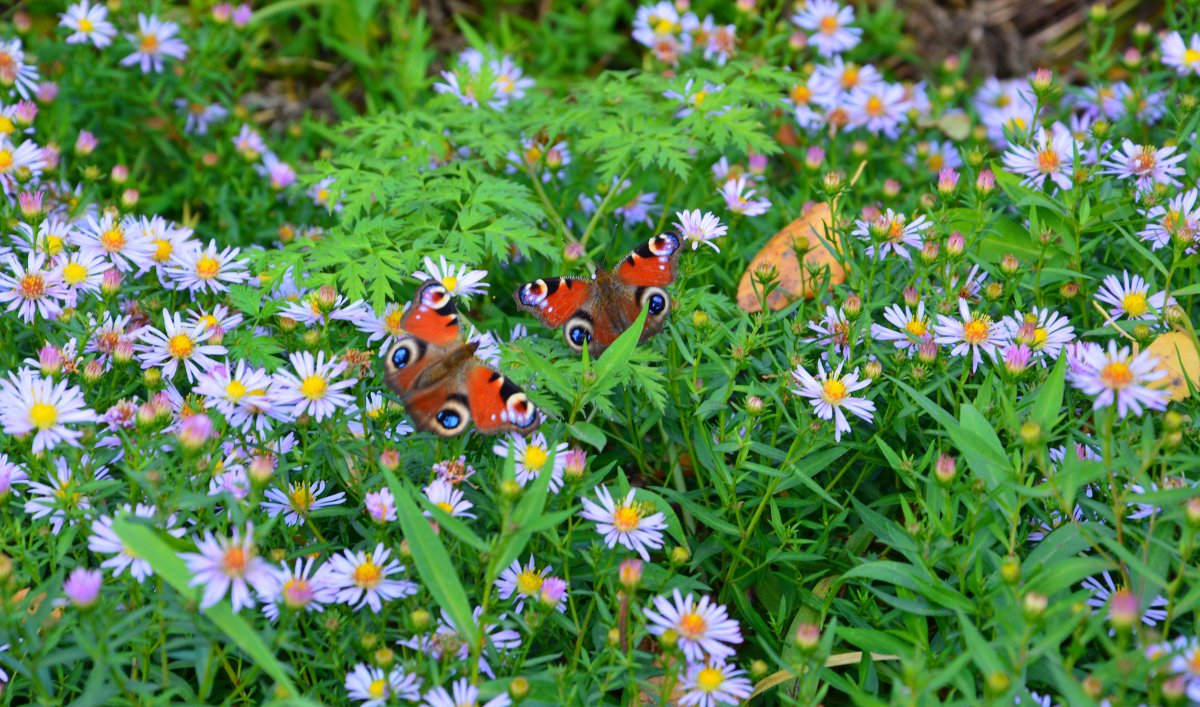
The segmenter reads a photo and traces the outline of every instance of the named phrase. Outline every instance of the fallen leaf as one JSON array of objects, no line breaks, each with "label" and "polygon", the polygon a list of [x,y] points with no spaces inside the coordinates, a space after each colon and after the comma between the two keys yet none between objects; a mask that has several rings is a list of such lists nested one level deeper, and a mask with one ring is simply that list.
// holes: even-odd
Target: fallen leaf
[{"label": "fallen leaf", "polygon": [[1191,339],[1181,332],[1171,332],[1158,336],[1144,351],[1158,357],[1158,368],[1167,371],[1168,375],[1156,382],[1155,386],[1170,390],[1172,400],[1178,401],[1188,398],[1191,394],[1187,381],[1190,380],[1193,386],[1200,387],[1200,355]]},{"label": "fallen leaf", "polygon": [[767,305],[773,310],[781,309],[800,297],[815,297],[814,285],[820,276],[814,277],[798,260],[794,243],[801,242],[804,252],[805,265],[819,268],[829,267],[831,286],[845,281],[845,270],[822,240],[827,239],[836,247],[838,243],[835,235],[829,229],[832,221],[830,207],[825,203],[817,203],[771,238],[750,263],[740,281],[737,298],[739,306],[749,313],[761,310],[753,278],[756,270],[765,265],[773,266],[779,272],[779,286],[767,296]]}]

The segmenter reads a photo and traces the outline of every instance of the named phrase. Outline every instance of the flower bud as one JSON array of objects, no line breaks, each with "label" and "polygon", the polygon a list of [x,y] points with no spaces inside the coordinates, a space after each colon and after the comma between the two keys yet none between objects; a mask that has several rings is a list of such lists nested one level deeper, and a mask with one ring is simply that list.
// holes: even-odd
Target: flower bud
[{"label": "flower bud", "polygon": [[830,196],[834,196],[841,192],[843,178],[839,171],[832,171],[825,174],[822,181],[823,188],[826,194]]},{"label": "flower bud", "polygon": [[762,414],[765,406],[764,400],[760,397],[755,395],[752,395],[747,397],[745,405],[746,412],[751,416],[756,417]]},{"label": "flower bud", "polygon": [[1044,96],[1048,94],[1053,86],[1053,74],[1050,69],[1043,67],[1036,70],[1030,80],[1030,84],[1035,93],[1040,96]]},{"label": "flower bud", "polygon": [[858,295],[852,293],[847,297],[843,303],[842,309],[844,314],[851,318],[858,317],[856,316],[862,312],[862,300]]},{"label": "flower bud", "polygon": [[429,626],[432,618],[430,613],[423,609],[415,609],[409,615],[409,624],[415,631],[420,632]]},{"label": "flower bud", "polygon": [[574,241],[564,247],[564,259],[569,262],[574,262],[583,258],[586,254],[586,248],[581,243]]},{"label": "flower bud", "polygon": [[1019,559],[1013,555],[1007,555],[1001,563],[1000,571],[1002,578],[1007,584],[1012,585],[1016,584],[1021,578],[1021,567]]},{"label": "flower bud", "polygon": [[519,498],[522,492],[522,488],[519,483],[512,479],[507,479],[500,484],[500,488],[501,496],[506,499],[511,501]]},{"label": "flower bud", "polygon": [[566,452],[564,456],[564,466],[563,470],[565,478],[572,482],[581,480],[586,470],[587,454],[580,447],[573,447]]},{"label": "flower bud", "polygon": [[196,413],[186,417],[181,421],[177,432],[177,436],[184,449],[196,450],[203,446],[213,434],[213,422],[206,414]]},{"label": "flower bud", "polygon": [[1018,376],[1025,372],[1028,368],[1032,352],[1030,348],[1024,344],[1010,344],[1006,349],[1004,353],[1004,364],[1007,371],[1014,376]]},{"label": "flower bud", "polygon": [[120,271],[115,268],[111,268],[103,272],[101,283],[101,290],[103,294],[111,296],[119,292],[122,284],[123,276]]},{"label": "flower bud", "polygon": [[74,148],[77,155],[84,156],[90,155],[97,146],[98,141],[92,133],[86,130],[82,130],[78,136]]},{"label": "flower bud", "polygon": [[376,665],[382,668],[386,669],[393,665],[395,660],[395,655],[393,650],[385,646],[376,650],[373,656],[373,660]]},{"label": "flower bud", "polygon": [[1200,527],[1200,497],[1192,497],[1187,500],[1186,505],[1186,516],[1189,523],[1192,527]]},{"label": "flower bud", "polygon": [[160,369],[156,368],[146,368],[143,372],[142,376],[144,384],[148,387],[152,389],[159,387],[162,382],[162,373]]},{"label": "flower bud", "polygon": [[996,671],[989,674],[986,679],[988,690],[993,694],[1000,694],[1006,692],[1011,684],[1011,680],[1008,675],[1000,671]]},{"label": "flower bud", "polygon": [[944,197],[950,197],[956,190],[960,176],[958,172],[952,168],[944,168],[939,173],[937,188],[938,193]]},{"label": "flower bud", "polygon": [[519,702],[526,698],[530,693],[531,687],[529,680],[523,676],[516,676],[510,681],[508,689],[509,696],[515,701]]},{"label": "flower bud", "polygon": [[1059,289],[1059,293],[1062,298],[1068,300],[1073,299],[1079,294],[1079,285],[1074,282],[1065,282]]},{"label": "flower bud", "polygon": [[41,189],[36,192],[23,191],[18,194],[18,202],[21,214],[24,218],[32,220],[40,216],[44,210],[44,193]]},{"label": "flower bud", "polygon": [[1111,595],[1109,603],[1109,619],[1112,626],[1119,632],[1126,632],[1132,629],[1140,619],[1140,606],[1137,598],[1129,589],[1121,588]]},{"label": "flower bud", "polygon": [[1031,591],[1026,593],[1023,600],[1023,606],[1025,617],[1030,621],[1037,621],[1044,615],[1048,607],[1048,599],[1046,595]]},{"label": "flower bud", "polygon": [[376,634],[368,632],[368,633],[361,634],[359,639],[361,647],[369,651],[375,648],[378,643],[378,637]]},{"label": "flower bud", "polygon": [[863,365],[863,375],[869,379],[876,379],[883,373],[883,365],[878,359],[872,359]]},{"label": "flower bud", "polygon": [[807,168],[814,171],[818,169],[823,163],[827,154],[824,149],[818,146],[810,146],[805,153],[804,163]]},{"label": "flower bud", "polygon": [[137,205],[140,197],[139,191],[135,189],[127,189],[122,192],[121,201],[122,206],[127,209],[131,209]]},{"label": "flower bud", "polygon": [[1188,678],[1187,674],[1180,674],[1165,680],[1162,686],[1162,694],[1165,701],[1170,704],[1182,704],[1187,694]]},{"label": "flower bud", "polygon": [[248,466],[247,471],[250,478],[256,484],[263,485],[267,483],[273,476],[275,472],[275,460],[273,455],[265,454],[260,454],[253,457]]},{"label": "flower bud", "polygon": [[922,362],[928,364],[936,362],[938,353],[937,346],[932,340],[923,340],[918,345],[918,359]]},{"label": "flower bud", "polygon": [[698,309],[693,311],[692,316],[692,324],[698,329],[702,330],[707,328],[712,323],[707,312]]},{"label": "flower bud", "polygon": [[887,198],[894,198],[899,194],[901,187],[900,183],[896,180],[892,178],[885,179],[882,187],[883,195]]},{"label": "flower bud", "polygon": [[[926,240],[922,245],[919,255],[922,262],[926,264],[931,264],[936,262],[938,258],[940,250],[940,246],[936,241],[930,240]],[[915,304],[909,306],[915,306]]]},{"label": "flower bud", "polygon": [[946,244],[946,248],[949,255],[953,257],[957,257],[963,254],[965,247],[965,238],[961,232],[954,231],[947,237]]},{"label": "flower bud", "polygon": [[401,466],[401,455],[396,449],[386,449],[380,453],[379,462],[381,467],[390,471],[395,471]]},{"label": "flower bud", "polygon": [[85,365],[81,373],[83,378],[86,383],[93,384],[99,381],[102,377],[104,373],[104,365],[98,360],[92,360]]},{"label": "flower bud", "polygon": [[622,561],[619,567],[619,583],[627,590],[631,592],[636,591],[642,580],[644,564],[640,559],[627,559]]},{"label": "flower bud", "polygon": [[976,179],[975,187],[978,194],[985,197],[991,193],[995,187],[995,176],[991,169],[984,169],[979,172]]},{"label": "flower bud", "polygon": [[687,562],[691,556],[690,550],[688,548],[681,546],[675,546],[670,553],[670,561],[672,565],[681,565]]},{"label": "flower bud", "polygon": [[802,652],[808,654],[814,652],[819,645],[821,637],[820,628],[814,623],[803,622],[798,625],[794,635],[795,646]]},{"label": "flower bud", "polygon": [[767,675],[770,670],[770,666],[764,661],[760,659],[756,659],[750,664],[749,673],[754,680],[758,680]]},{"label": "flower bud", "polygon": [[88,609],[95,605],[99,598],[103,578],[103,574],[99,571],[79,567],[72,571],[63,585],[63,592],[75,607],[82,609]]},{"label": "flower bud", "polygon": [[1044,440],[1044,435],[1041,427],[1037,422],[1029,421],[1021,425],[1019,432],[1020,438],[1026,447],[1031,449],[1040,447]]},{"label": "flower bud", "polygon": [[938,482],[944,486],[948,486],[953,482],[957,475],[956,466],[956,459],[952,456],[944,453],[939,455],[935,463],[935,476]]},{"label": "flower bud", "polygon": [[129,180],[129,168],[122,164],[113,165],[112,171],[108,175],[114,184],[123,184]]},{"label": "flower bud", "polygon": [[539,602],[545,607],[549,609],[557,609],[565,599],[567,591],[567,584],[563,579],[555,577],[549,577],[544,581],[538,597]]},{"label": "flower bud", "polygon": [[1009,276],[1016,274],[1020,268],[1020,262],[1012,253],[1003,255],[1000,265],[1001,272]]}]

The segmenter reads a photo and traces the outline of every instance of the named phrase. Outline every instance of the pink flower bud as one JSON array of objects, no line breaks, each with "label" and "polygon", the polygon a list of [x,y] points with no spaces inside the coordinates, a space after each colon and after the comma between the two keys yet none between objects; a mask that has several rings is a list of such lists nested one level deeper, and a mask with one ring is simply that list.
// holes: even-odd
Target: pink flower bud
[{"label": "pink flower bud", "polygon": [[86,156],[93,152],[98,143],[97,138],[89,131],[84,130],[79,133],[74,148],[77,155]]}]

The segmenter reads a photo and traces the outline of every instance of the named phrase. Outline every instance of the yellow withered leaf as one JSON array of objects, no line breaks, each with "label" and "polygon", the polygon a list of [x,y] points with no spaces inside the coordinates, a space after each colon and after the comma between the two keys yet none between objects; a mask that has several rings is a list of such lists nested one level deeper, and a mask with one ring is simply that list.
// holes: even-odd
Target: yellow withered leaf
[{"label": "yellow withered leaf", "polygon": [[1155,384],[1170,391],[1172,400],[1179,401],[1187,398],[1191,395],[1187,380],[1194,386],[1200,387],[1200,355],[1191,339],[1182,332],[1169,332],[1159,336],[1144,350],[1158,357],[1158,367],[1169,374]]},{"label": "yellow withered leaf", "polygon": [[822,240],[825,239],[837,247],[836,237],[830,228],[832,219],[829,204],[817,203],[773,236],[754,258],[744,273],[739,284],[737,298],[739,306],[747,312],[756,312],[762,308],[755,290],[754,274],[762,266],[771,266],[778,272],[779,286],[767,297],[767,305],[773,310],[781,309],[802,296],[811,298],[815,296],[815,287],[821,276],[815,276],[798,261],[796,244],[800,244],[806,265],[818,270],[828,266],[831,286],[845,281],[845,270]]}]

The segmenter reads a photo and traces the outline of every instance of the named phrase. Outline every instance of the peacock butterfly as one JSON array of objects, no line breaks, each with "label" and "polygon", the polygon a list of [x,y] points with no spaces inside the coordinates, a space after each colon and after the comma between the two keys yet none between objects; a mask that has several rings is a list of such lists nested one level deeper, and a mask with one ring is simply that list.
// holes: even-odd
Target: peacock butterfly
[{"label": "peacock butterfly", "polygon": [[477,343],[460,341],[457,306],[446,288],[436,281],[426,281],[418,290],[401,323],[404,333],[388,352],[385,361],[385,383],[397,394],[416,427],[446,437],[454,436],[464,431],[472,420],[480,433],[491,435],[509,432],[528,434],[540,425],[540,415],[523,391],[476,356]]},{"label": "peacock butterfly", "polygon": [[545,326],[562,328],[568,346],[580,352],[586,343],[590,354],[598,356],[634,322],[644,307],[648,309],[647,318],[639,342],[644,342],[662,330],[670,309],[671,299],[664,288],[676,280],[681,242],[676,235],[665,233],[650,239],[624,258],[611,273],[600,268],[593,279],[565,277],[541,279],[524,284],[513,294],[520,309],[533,313]]}]

